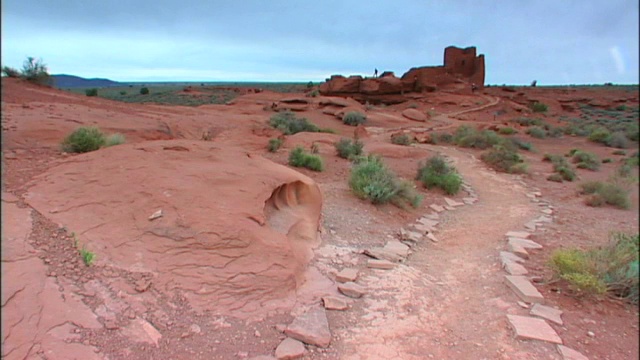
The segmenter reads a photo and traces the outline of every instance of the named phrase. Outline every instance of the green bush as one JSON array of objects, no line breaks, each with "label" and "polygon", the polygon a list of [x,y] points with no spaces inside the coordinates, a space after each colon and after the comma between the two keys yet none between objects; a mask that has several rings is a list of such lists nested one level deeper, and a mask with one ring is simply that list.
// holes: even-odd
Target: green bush
[{"label": "green bush", "polygon": [[563,180],[573,182],[576,178],[576,174],[574,170],[568,166],[557,166],[555,169],[556,172]]},{"label": "green bush", "polygon": [[105,141],[105,147],[107,147],[119,145],[124,144],[126,141],[125,136],[121,134],[117,133],[108,136]]},{"label": "green bush", "polygon": [[41,59],[36,59],[32,57],[28,57],[23,64],[23,67],[21,73],[21,77],[30,82],[41,85],[53,85],[53,79],[48,72],[47,66],[43,63]]},{"label": "green bush", "polygon": [[105,144],[106,140],[105,136],[97,127],[80,127],[65,138],[62,143],[62,147],[64,152],[83,153],[97,150]]},{"label": "green bush", "polygon": [[543,128],[536,126],[535,126],[528,129],[527,129],[526,133],[535,138],[542,139],[546,137],[547,133]]},{"label": "green bush", "polygon": [[[640,125],[636,122],[630,124],[628,124],[625,130],[625,134],[629,140],[635,141],[636,142],[640,141]],[[637,122],[638,117],[637,113],[634,118]]]},{"label": "green bush", "polygon": [[400,134],[402,135],[391,136],[391,141],[393,144],[407,146],[411,145],[413,142],[411,138],[406,134]]},{"label": "green bush", "polygon": [[605,144],[605,145],[608,144],[611,139],[611,133],[607,129],[603,127],[601,127],[593,129],[589,135],[588,139],[593,142]]},{"label": "green bush", "polygon": [[351,139],[343,138],[334,144],[336,149],[338,156],[345,159],[351,159],[362,154],[364,145],[361,141],[357,140],[352,141]]},{"label": "green bush", "polygon": [[616,183],[605,183],[597,181],[593,181],[591,182],[587,182],[580,185],[580,194],[591,195],[585,201],[586,204],[590,206],[597,207],[609,205],[622,209],[628,209],[630,206],[629,192]]},{"label": "green bush", "polygon": [[449,144],[453,142],[454,141],[454,137],[452,134],[448,133],[431,133],[430,136],[430,143],[435,144],[444,143]]},{"label": "green bush", "polygon": [[343,118],[343,123],[347,125],[355,126],[366,123],[366,115],[360,112],[356,111],[352,111],[347,113],[346,113]]},{"label": "green bush", "polygon": [[442,189],[446,193],[450,195],[454,195],[458,193],[462,184],[462,180],[455,169],[447,164],[444,158],[440,156],[434,156],[427,159],[425,163],[420,163],[418,169],[416,179],[422,183],[424,187],[430,189],[434,187]]},{"label": "green bush", "polygon": [[632,235],[621,233],[613,233],[608,244],[604,246],[583,250],[575,248],[555,250],[550,259],[549,264],[556,278],[567,281],[573,290],[582,294],[593,294],[600,295],[608,292],[614,296],[626,299],[637,305],[639,298],[639,251],[640,239],[638,234]]},{"label": "green bush", "polygon": [[3,74],[8,77],[13,78],[19,78],[21,75],[19,71],[19,70],[7,66],[3,66],[5,67],[2,67],[2,74]]},{"label": "green bush", "polygon": [[275,152],[282,146],[283,142],[281,139],[277,138],[273,138],[269,140],[267,148],[269,152]]},{"label": "green bush", "polygon": [[477,129],[464,125],[457,129],[454,135],[454,141],[456,145],[467,148],[486,149],[495,145],[502,143],[503,139],[498,134],[493,131],[488,130],[478,131]]},{"label": "green bush", "polygon": [[507,140],[511,145],[508,145],[515,147],[515,148],[529,151],[533,151],[534,149],[533,145],[532,144],[521,139],[516,137],[512,137]]},{"label": "green bush", "polygon": [[85,95],[89,97],[99,96],[98,95],[98,90],[97,88],[93,88],[91,89],[86,89],[85,91]]},{"label": "green bush", "polygon": [[623,150],[616,150],[612,152],[612,155],[619,155],[626,156],[627,152]]},{"label": "green bush", "polygon": [[312,97],[317,97],[321,94],[320,93],[318,89],[315,89],[309,93],[309,96]]},{"label": "green bush", "polygon": [[301,132],[320,132],[321,130],[315,124],[311,123],[305,118],[297,118],[293,112],[289,111],[284,111],[276,114],[272,115],[269,122],[270,126],[279,130],[286,135],[290,135],[295,134]]},{"label": "green bush", "polygon": [[291,151],[289,157],[288,161],[289,165],[296,167],[303,167],[308,169],[314,171],[320,172],[324,170],[324,165],[321,157],[317,155],[307,154],[302,147],[298,146]]},{"label": "green bush", "polygon": [[562,183],[564,179],[563,178],[559,173],[554,173],[550,175],[547,178],[548,181],[558,182]]},{"label": "green bush", "polygon": [[349,180],[349,186],[357,197],[368,200],[375,204],[381,204],[391,202],[397,205],[407,201],[416,207],[420,204],[421,197],[414,192],[410,185],[399,180],[394,173],[385,166],[380,157],[372,155],[360,158],[352,168]]},{"label": "green bush", "polygon": [[518,164],[523,164],[524,162],[520,155],[515,151],[503,146],[497,145],[481,155],[481,159],[488,165],[495,170],[510,173],[522,173],[526,172],[526,166],[520,165]]},{"label": "green bush", "polygon": [[548,110],[548,106],[546,104],[539,102],[533,102],[535,103],[531,104],[531,110],[536,113],[543,113],[547,111]]},{"label": "green bush", "polygon": [[140,90],[140,94],[142,95],[146,95],[150,93],[149,89],[146,87],[142,87]]},{"label": "green bush", "polygon": [[517,133],[517,132],[514,128],[510,127],[502,127],[504,128],[500,128],[498,132],[503,135],[511,135]]},{"label": "green bush", "polygon": [[127,93],[126,91],[125,91],[120,91],[119,94],[123,96],[128,94]]},{"label": "green bush", "polygon": [[606,159],[602,159],[602,163],[612,163],[613,161],[613,159],[609,158],[604,158]]},{"label": "green bush", "polygon": [[92,252],[88,250],[83,246],[83,248],[79,250],[79,252],[86,266],[90,266],[93,262],[95,258],[95,254]]},{"label": "green bush", "polygon": [[597,171],[600,167],[600,161],[596,155],[592,153],[584,151],[576,151],[573,155],[573,163],[576,163],[578,168],[584,169],[588,169],[593,171]]}]

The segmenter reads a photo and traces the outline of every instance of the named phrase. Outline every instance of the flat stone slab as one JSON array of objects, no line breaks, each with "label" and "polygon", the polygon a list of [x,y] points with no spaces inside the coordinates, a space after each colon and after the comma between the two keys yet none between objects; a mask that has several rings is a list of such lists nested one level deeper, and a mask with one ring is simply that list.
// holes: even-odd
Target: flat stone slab
[{"label": "flat stone slab", "polygon": [[408,231],[404,229],[400,229],[400,235],[402,239],[410,240],[416,242],[420,242],[422,239],[423,234],[419,232],[412,231]]},{"label": "flat stone slab", "polygon": [[508,244],[508,248],[510,252],[516,254],[516,255],[525,259],[529,259],[529,255],[525,248],[518,244],[519,243],[509,242]]},{"label": "flat stone slab", "polygon": [[348,282],[352,282],[356,280],[358,276],[358,270],[354,268],[345,268],[336,274],[336,281],[343,283]]},{"label": "flat stone slab", "polygon": [[514,329],[517,339],[529,339],[545,341],[557,344],[562,344],[562,340],[553,328],[545,321],[541,319],[531,317],[515,315],[507,315],[508,320],[512,328]]},{"label": "flat stone slab", "polygon": [[303,342],[309,344],[324,348],[328,347],[331,341],[331,334],[325,310],[324,308],[318,306],[313,307],[303,314],[295,318],[291,324],[284,331],[286,335],[292,338]]},{"label": "flat stone slab", "polygon": [[279,360],[288,360],[297,359],[301,358],[304,354],[306,349],[303,343],[297,340],[290,338],[286,338],[279,344],[275,351],[276,358]]},{"label": "flat stone slab", "polygon": [[527,278],[523,276],[505,275],[505,279],[506,283],[518,296],[522,300],[526,302],[533,303],[544,303],[544,297]]},{"label": "flat stone slab", "polygon": [[454,200],[447,197],[444,198],[444,199],[448,206],[455,207],[464,206],[464,204]]},{"label": "flat stone slab", "polygon": [[531,237],[531,234],[527,232],[523,231],[510,231],[506,233],[507,238],[508,237],[515,237],[520,238],[527,239]]},{"label": "flat stone slab", "polygon": [[503,262],[503,266],[506,271],[511,275],[524,275],[528,273],[528,271],[525,267],[520,264],[513,261],[508,261],[504,263]]},{"label": "flat stone slab", "polygon": [[545,208],[547,209],[543,209],[542,208],[541,213],[548,215],[552,215],[553,214],[553,210],[551,209]]},{"label": "flat stone slab", "polygon": [[473,197],[466,197],[462,199],[465,204],[470,205],[475,203],[476,201],[477,203],[477,198]]},{"label": "flat stone slab", "polygon": [[323,302],[324,308],[328,310],[344,310],[348,309],[349,306],[346,300],[338,297],[332,296],[326,296],[322,298]]},{"label": "flat stone slab", "polygon": [[427,227],[431,228],[435,228],[439,223],[439,221],[424,217],[419,219],[418,218],[417,222]]},{"label": "flat stone slab", "polygon": [[364,254],[379,260],[387,260],[393,262],[399,262],[402,258],[402,257],[398,255],[383,248],[378,247],[370,249],[365,249]]},{"label": "flat stone slab", "polygon": [[425,235],[427,236],[426,237],[433,242],[438,242],[438,240],[433,233],[429,233]]},{"label": "flat stone slab", "polygon": [[409,247],[406,245],[396,240],[392,240],[394,241],[388,241],[385,245],[383,249],[386,251],[393,253],[403,258],[406,258],[409,254]]},{"label": "flat stone slab", "polygon": [[438,213],[431,213],[427,215],[422,216],[424,218],[432,220],[439,220],[439,216]]},{"label": "flat stone slab", "polygon": [[368,259],[367,266],[368,268],[377,269],[382,269],[387,270],[395,268],[395,264],[389,261],[385,260]]},{"label": "flat stone slab", "polygon": [[519,263],[524,263],[525,259],[522,258],[511,252],[504,251],[500,251],[500,257],[502,264],[503,262],[504,265],[505,261],[509,261]]},{"label": "flat stone slab", "polygon": [[558,352],[560,353],[563,358],[563,360],[588,360],[590,359],[581,353],[571,348],[558,344],[557,347]]},{"label": "flat stone slab", "polygon": [[445,209],[449,211],[452,211],[456,209],[457,208],[452,206],[446,205],[445,204],[444,209]]},{"label": "flat stone slab", "polygon": [[542,249],[542,245],[539,244],[531,240],[526,239],[522,238],[513,237],[509,237],[508,240],[509,243],[513,243],[518,245],[526,249]]},{"label": "flat stone slab", "polygon": [[536,222],[532,221],[530,222],[529,222],[524,225],[526,229],[533,231],[537,230],[536,229]]},{"label": "flat stone slab", "polygon": [[437,212],[438,213],[442,212],[446,209],[445,208],[439,205],[435,204],[431,204],[429,207],[433,210]]},{"label": "flat stone slab", "polygon": [[531,308],[530,315],[537,316],[543,318],[559,325],[563,325],[563,320],[561,319],[562,311],[551,307],[540,304],[533,304],[535,305]]},{"label": "flat stone slab", "polygon": [[544,222],[549,223],[553,222],[553,221],[552,217],[548,216],[540,216],[533,221],[537,223]]},{"label": "flat stone slab", "polygon": [[415,223],[417,224],[412,224],[411,227],[412,229],[421,234],[425,234],[431,232],[435,230],[433,227],[428,226],[421,223]]},{"label": "flat stone slab", "polygon": [[338,286],[338,290],[343,294],[349,297],[354,298],[359,298],[363,296],[366,292],[365,288],[355,283],[351,282],[346,282],[348,283],[339,284]]}]

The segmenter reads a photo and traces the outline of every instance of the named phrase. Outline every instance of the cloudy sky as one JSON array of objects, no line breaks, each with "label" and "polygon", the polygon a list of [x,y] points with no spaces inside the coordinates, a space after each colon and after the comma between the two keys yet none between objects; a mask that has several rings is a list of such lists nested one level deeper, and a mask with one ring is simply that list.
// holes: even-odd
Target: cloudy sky
[{"label": "cloudy sky", "polygon": [[333,74],[352,74],[371,75],[374,69],[394,71],[399,77],[411,67],[443,64],[443,48],[450,45],[462,47],[476,46],[479,53],[485,54],[487,70],[486,82],[490,84],[528,84],[535,79],[540,85],[559,84],[600,84],[606,82],[634,84],[639,83],[638,0],[391,0],[387,1],[345,0],[99,0],[2,0],[1,62],[3,66],[20,67],[27,56],[42,58],[53,74],[65,73],[86,77],[102,77],[120,81],[321,81]]}]

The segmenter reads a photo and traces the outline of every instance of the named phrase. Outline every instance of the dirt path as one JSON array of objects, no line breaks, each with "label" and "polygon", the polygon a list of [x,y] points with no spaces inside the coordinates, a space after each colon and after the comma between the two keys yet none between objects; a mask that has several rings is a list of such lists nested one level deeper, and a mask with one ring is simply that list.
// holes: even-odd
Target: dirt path
[{"label": "dirt path", "polygon": [[354,314],[354,327],[340,331],[337,337],[342,339],[343,359],[525,359],[556,358],[555,350],[549,345],[538,343],[523,343],[515,341],[507,326],[505,313],[518,313],[517,297],[502,283],[504,273],[499,266],[498,253],[505,248],[504,235],[507,231],[522,229],[522,224],[535,215],[537,210],[525,197],[525,188],[510,176],[491,172],[472,156],[456,149],[431,146],[430,149],[440,152],[452,159],[465,180],[478,194],[479,202],[441,215],[442,221],[437,234],[439,243],[420,246],[405,264],[392,271],[381,271],[365,277],[362,281],[372,293],[365,298],[361,314]]}]

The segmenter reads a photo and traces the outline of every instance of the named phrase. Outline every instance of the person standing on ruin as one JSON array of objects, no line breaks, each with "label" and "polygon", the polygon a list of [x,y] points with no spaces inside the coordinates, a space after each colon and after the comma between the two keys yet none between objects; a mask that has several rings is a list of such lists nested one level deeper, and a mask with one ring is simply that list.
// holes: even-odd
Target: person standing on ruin
[{"label": "person standing on ruin", "polygon": [[378,70],[376,67],[374,70],[374,78],[378,76]]}]

